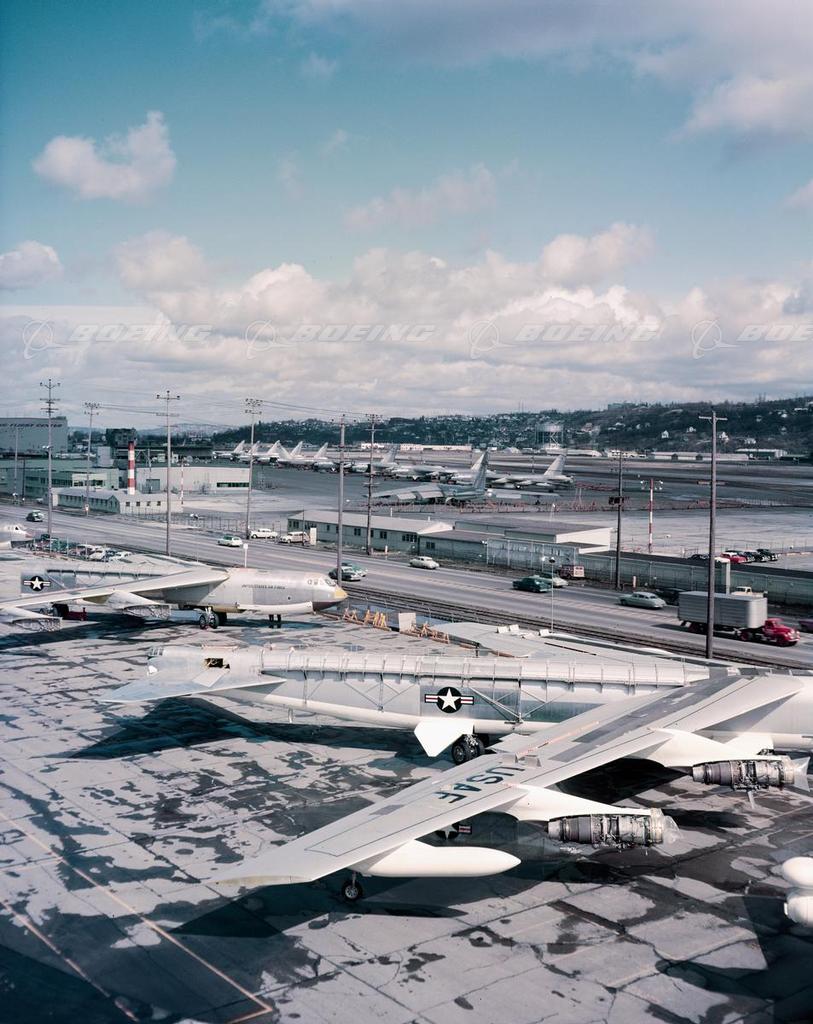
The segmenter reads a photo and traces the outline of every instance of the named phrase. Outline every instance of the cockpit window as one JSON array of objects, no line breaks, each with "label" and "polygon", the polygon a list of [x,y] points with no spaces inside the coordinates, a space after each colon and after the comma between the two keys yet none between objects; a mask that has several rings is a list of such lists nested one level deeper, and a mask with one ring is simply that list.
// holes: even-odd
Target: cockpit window
[{"label": "cockpit window", "polygon": [[204,659],[204,664],[206,668],[215,668],[228,669],[230,666],[226,663],[222,657],[208,657]]}]

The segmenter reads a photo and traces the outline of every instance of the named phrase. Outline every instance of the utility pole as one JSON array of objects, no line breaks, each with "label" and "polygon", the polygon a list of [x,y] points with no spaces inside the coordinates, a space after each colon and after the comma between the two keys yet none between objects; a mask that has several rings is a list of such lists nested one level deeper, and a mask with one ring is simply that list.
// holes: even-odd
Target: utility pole
[{"label": "utility pole", "polygon": [[615,588],[618,592],[622,589],[621,576],[621,535],[623,496],[623,453],[619,448],[618,459],[617,493],[616,497],[617,507],[617,523],[616,546],[615,569]]},{"label": "utility pole", "polygon": [[18,479],[18,461],[19,439],[19,422],[15,426],[15,440],[14,463],[14,498],[17,498],[19,484]]},{"label": "utility pole", "polygon": [[251,424],[250,433],[249,465],[248,486],[246,509],[245,540],[249,540],[250,528],[251,498],[254,452],[255,422],[262,409],[263,401],[252,397],[245,400],[245,411],[249,415]]},{"label": "utility pole", "polygon": [[166,453],[166,533],[165,552],[168,557],[171,553],[171,426],[170,403],[180,399],[180,395],[172,395],[168,389],[164,394],[157,394],[156,399],[166,403],[166,428],[167,432]]},{"label": "utility pole", "polygon": [[709,518],[708,576],[707,589],[707,619],[705,655],[707,659],[713,658],[716,573],[716,502],[717,480],[717,424],[727,420],[717,416],[716,411],[712,408],[710,416],[700,416],[701,420],[710,422],[712,431],[711,440]]},{"label": "utility pole", "polygon": [[344,482],[345,429],[345,418],[343,413],[340,419],[339,455],[338,474],[338,504],[337,527],[337,552],[336,576],[337,587],[342,585],[342,562],[343,528]]},{"label": "utility pole", "polygon": [[[656,488],[660,491],[663,482],[650,477],[648,481],[649,494],[648,505],[648,553],[651,555],[653,551],[653,536],[654,514],[654,496]],[[644,487],[643,481],[641,486]]]},{"label": "utility pole", "polygon": [[372,552],[372,528],[371,524],[372,514],[372,500],[373,478],[374,473],[373,458],[376,418],[375,414],[372,414],[370,420],[370,458],[368,468],[367,495],[366,538],[366,552],[369,556]]},{"label": "utility pole", "polygon": [[45,388],[47,396],[44,400],[44,408],[48,417],[47,471],[47,531],[50,537],[52,530],[52,451],[53,447],[52,428],[53,413],[56,406],[56,401],[53,397],[53,391],[60,386],[59,382],[55,382],[49,377],[47,382],[40,382],[40,387]]},{"label": "utility pole", "polygon": [[91,462],[92,423],[95,411],[99,409],[99,403],[91,402],[84,402],[84,408],[89,416],[89,422],[87,446],[86,471],[85,504],[86,515],[89,515],[90,466]]}]

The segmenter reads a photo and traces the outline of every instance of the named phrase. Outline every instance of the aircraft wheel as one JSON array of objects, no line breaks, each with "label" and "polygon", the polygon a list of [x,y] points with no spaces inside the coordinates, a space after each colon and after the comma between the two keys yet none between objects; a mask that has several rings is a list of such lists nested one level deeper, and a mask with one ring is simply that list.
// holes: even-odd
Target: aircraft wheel
[{"label": "aircraft wheel", "polygon": [[219,626],[225,626],[227,623],[227,612],[218,612],[214,614],[216,614],[217,620]]},{"label": "aircraft wheel", "polygon": [[354,877],[346,880],[342,885],[341,890],[342,898],[347,902],[352,903],[356,902],[363,897],[363,890],[360,884]]},{"label": "aircraft wheel", "polygon": [[209,624],[208,619],[205,613],[201,613],[198,621],[200,629],[204,630],[208,629]]},{"label": "aircraft wheel", "polygon": [[463,764],[482,754],[485,748],[483,743],[479,737],[466,735],[461,737],[452,745],[451,754],[453,762],[457,765]]}]

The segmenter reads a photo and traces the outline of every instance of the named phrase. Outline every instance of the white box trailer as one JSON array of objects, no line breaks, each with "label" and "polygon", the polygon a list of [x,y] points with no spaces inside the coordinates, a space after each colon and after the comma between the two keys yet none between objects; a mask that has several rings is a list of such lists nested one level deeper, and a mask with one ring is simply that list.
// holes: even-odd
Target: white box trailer
[{"label": "white box trailer", "polygon": [[[767,598],[763,595],[753,594],[715,594],[714,622],[715,628],[726,627],[737,629],[757,629],[763,625],[768,616]],[[680,592],[678,603],[678,618],[683,622],[707,624],[707,593],[700,591]]]}]

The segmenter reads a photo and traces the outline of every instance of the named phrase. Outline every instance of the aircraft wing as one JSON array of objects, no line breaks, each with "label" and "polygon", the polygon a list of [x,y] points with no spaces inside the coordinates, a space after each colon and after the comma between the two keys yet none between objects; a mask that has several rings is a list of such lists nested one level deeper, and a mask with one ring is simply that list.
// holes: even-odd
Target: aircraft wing
[{"label": "aircraft wing", "polygon": [[232,690],[266,686],[271,683],[286,683],[286,678],[264,675],[249,678],[232,676],[228,669],[212,668],[203,671],[193,678],[184,678],[166,679],[160,672],[144,680],[138,680],[109,692],[99,698],[103,703],[120,704],[141,703],[165,700],[169,698],[189,696],[206,696],[212,694],[222,694]]},{"label": "aircraft wing", "polygon": [[726,675],[667,691],[603,705],[533,736],[511,735],[491,748],[491,754],[436,775],[305,836],[267,851],[211,879],[216,882],[234,882],[246,885],[280,884],[311,881],[345,868],[384,874],[396,860],[404,869],[391,874],[409,875],[410,856],[419,859],[432,849],[415,840],[486,811],[507,811],[531,793],[555,806],[556,814],[538,814],[537,821],[580,812],[566,809],[569,801],[576,807],[581,800],[545,789],[622,757],[640,754],[662,745],[676,730],[682,734],[702,730],[765,705],[787,699],[805,685],[798,677],[762,676],[746,677]]},{"label": "aircraft wing", "polygon": [[[166,590],[172,590],[217,584],[229,576],[227,570],[204,566],[165,575],[146,577],[129,581],[115,580],[108,583],[81,588],[62,588],[49,578],[47,572],[29,574],[23,577],[22,584],[31,590],[31,596],[26,596],[0,604],[0,622],[16,626],[23,625],[22,619],[31,619],[29,609],[35,609],[55,603],[87,602],[110,605],[122,609],[128,607],[127,596],[133,596],[133,607],[149,603],[150,597]],[[53,616],[42,616],[51,620]]]}]

